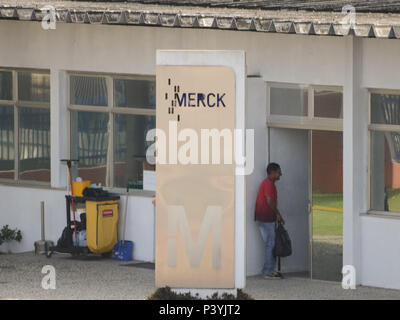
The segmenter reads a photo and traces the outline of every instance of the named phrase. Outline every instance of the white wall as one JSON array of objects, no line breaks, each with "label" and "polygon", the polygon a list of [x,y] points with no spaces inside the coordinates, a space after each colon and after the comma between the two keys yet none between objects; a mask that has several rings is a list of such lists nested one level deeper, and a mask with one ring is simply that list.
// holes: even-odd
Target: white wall
[{"label": "white wall", "polygon": [[39,23],[1,20],[0,39],[8,46],[3,46],[0,55],[1,66],[49,68],[53,69],[138,74],[155,74],[155,57],[157,49],[175,49],[246,50],[247,70],[248,75],[257,74],[270,81],[295,82],[322,84],[343,85],[346,73],[344,60],[345,54],[342,38],[275,34],[211,30],[162,28],[154,27],[113,26],[58,23],[56,30],[42,30]]},{"label": "white wall", "polygon": [[[45,227],[46,239],[56,241],[60,236],[62,231],[66,224],[65,193],[61,190],[34,188],[15,187],[4,185],[0,185],[0,227],[7,224],[13,229],[16,228],[21,229],[23,238],[21,243],[13,242],[10,248],[12,252],[34,251],[34,242],[41,239],[41,209],[40,202],[45,201]],[[5,251],[5,245],[3,244],[0,250]]]},{"label": "white wall", "polygon": [[[400,289],[400,220],[396,217],[369,216],[363,215],[360,219],[360,254],[361,266],[357,273],[361,284],[366,285]],[[362,70],[360,70],[360,86],[362,89],[361,95],[363,100],[359,107],[364,118],[367,118],[366,106],[368,105],[367,94],[367,88],[400,89],[400,78],[398,75],[400,71],[400,61],[399,59],[400,45],[399,41],[382,41],[382,39],[361,39],[359,45],[359,59],[362,64]],[[368,209],[367,184],[367,174],[362,174],[358,179],[358,187],[361,194],[360,212],[364,212]],[[367,130],[366,123],[357,134],[357,144],[367,146],[368,140],[366,134]],[[365,160],[360,164],[362,173],[367,172],[367,164],[368,154],[365,147],[361,154]]]},{"label": "white wall", "polygon": [[399,274],[400,266],[400,218],[388,218],[368,216],[361,216],[361,241],[362,245],[361,258],[361,270],[357,273],[357,277],[360,277],[362,284],[368,286],[375,286],[387,288],[400,289],[400,278]]},{"label": "white wall", "polygon": [[[129,196],[128,203],[126,234],[125,239],[134,242],[133,258],[137,260],[153,262],[155,261],[155,220],[154,207],[151,201],[153,199],[148,197]],[[119,232],[119,238],[122,239],[124,226],[125,207],[126,201],[126,196],[122,196],[120,200],[120,220],[118,232]]]}]

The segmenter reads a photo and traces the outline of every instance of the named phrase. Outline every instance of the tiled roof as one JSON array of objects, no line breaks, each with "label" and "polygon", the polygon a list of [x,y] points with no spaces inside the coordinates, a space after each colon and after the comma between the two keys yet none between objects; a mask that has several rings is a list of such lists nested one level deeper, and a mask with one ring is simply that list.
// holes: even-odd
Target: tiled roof
[{"label": "tiled roof", "polygon": [[[369,12],[400,13],[400,0],[128,0],[128,1],[147,4],[169,5],[180,6],[198,6],[220,8],[260,9],[267,10],[279,10],[283,9],[288,10],[300,10],[323,11],[341,11],[344,6],[349,5],[353,6],[357,12]],[[119,0],[105,0],[105,2],[110,2],[117,1]],[[97,0],[88,0],[92,2]]]},{"label": "tiled roof", "polygon": [[[213,7],[162,5],[160,3],[172,4],[171,0],[157,1],[157,5],[145,3],[131,2],[93,2],[59,1],[42,0],[38,1],[16,0],[2,0],[0,4],[0,19],[27,21],[42,21],[46,13],[39,10],[46,5],[52,5],[55,9],[57,22],[66,23],[101,24],[110,25],[149,26],[179,28],[195,28],[276,33],[329,36],[340,36],[353,35],[359,37],[382,38],[396,39],[400,37],[400,14],[394,13],[356,13],[354,27],[347,26],[342,23],[345,16],[342,12],[324,11],[272,10],[229,8],[235,4],[231,1],[227,1],[222,9],[215,6],[223,6],[222,1],[217,1]],[[284,2],[295,4],[294,0],[285,0]],[[257,1],[251,0],[247,3],[254,5]],[[319,2],[330,2],[343,3],[343,1],[325,1]],[[269,1],[258,1],[260,5]],[[299,0],[298,5],[307,2]],[[236,3],[243,6],[244,1]],[[203,1],[205,5],[208,1]]]}]

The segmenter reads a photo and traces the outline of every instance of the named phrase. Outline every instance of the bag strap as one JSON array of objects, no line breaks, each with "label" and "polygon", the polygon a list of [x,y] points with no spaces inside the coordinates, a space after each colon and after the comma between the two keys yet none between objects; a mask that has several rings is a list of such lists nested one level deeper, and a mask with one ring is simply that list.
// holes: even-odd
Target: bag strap
[{"label": "bag strap", "polygon": [[278,221],[275,221],[275,229],[276,231],[279,227],[283,228],[283,226],[282,222]]}]

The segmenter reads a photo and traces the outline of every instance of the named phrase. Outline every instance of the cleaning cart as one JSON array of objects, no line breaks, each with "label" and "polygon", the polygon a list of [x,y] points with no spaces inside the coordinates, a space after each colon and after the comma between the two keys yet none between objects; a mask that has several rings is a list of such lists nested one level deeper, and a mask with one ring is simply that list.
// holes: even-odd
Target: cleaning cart
[{"label": "cleaning cart", "polygon": [[[73,186],[71,170],[71,165],[73,161],[77,162],[77,160],[66,160],[68,166],[70,179],[71,195],[66,195],[66,220],[67,224],[63,231],[61,236],[56,245],[52,247],[47,251],[46,256],[50,258],[54,252],[69,253],[74,256],[82,254],[95,253],[100,253],[106,256],[111,254],[113,248],[117,241],[117,232],[119,196],[100,189],[85,188],[77,193],[73,191]],[[76,213],[78,207],[85,208],[85,213],[80,214],[80,221],[77,220]]]},{"label": "cleaning cart", "polygon": [[[113,248],[117,241],[118,210],[120,196],[109,194],[108,196],[98,197],[78,197],[66,195],[66,207],[67,225],[56,246],[50,248],[46,255],[50,258],[53,252],[65,253],[69,253],[75,256],[83,254],[96,253],[102,254],[106,256],[111,254]],[[85,219],[81,216],[81,221],[71,221],[71,205],[73,201],[76,206],[84,204],[86,208]],[[83,239],[82,234],[86,234],[86,239]],[[77,237],[75,241],[75,229]]]}]

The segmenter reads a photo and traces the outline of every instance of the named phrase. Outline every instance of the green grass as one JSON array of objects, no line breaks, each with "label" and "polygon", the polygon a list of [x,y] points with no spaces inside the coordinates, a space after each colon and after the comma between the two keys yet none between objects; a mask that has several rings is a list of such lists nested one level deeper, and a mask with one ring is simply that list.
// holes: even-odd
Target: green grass
[{"label": "green grass", "polygon": [[313,210],[313,235],[320,236],[342,236],[343,224],[343,214],[341,213],[332,212],[317,210]]},{"label": "green grass", "polygon": [[[322,210],[313,209],[313,235],[322,236],[342,236],[343,224],[343,214],[341,213]],[[338,209],[343,209],[342,193],[313,193],[313,206],[323,206]]]},{"label": "green grass", "polygon": [[400,212],[400,189],[387,189],[387,194],[389,209],[389,211],[394,212]]},{"label": "green grass", "polygon": [[342,209],[343,208],[343,204],[342,193],[313,193],[313,205],[316,205],[330,207],[338,209]]}]

